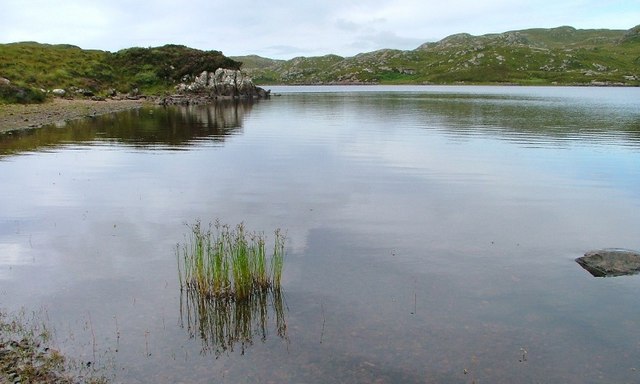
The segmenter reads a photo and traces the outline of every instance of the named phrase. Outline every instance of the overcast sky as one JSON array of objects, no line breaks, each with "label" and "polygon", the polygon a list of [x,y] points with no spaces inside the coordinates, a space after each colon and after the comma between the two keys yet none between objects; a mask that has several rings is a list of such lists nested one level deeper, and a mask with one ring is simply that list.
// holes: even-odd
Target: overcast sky
[{"label": "overcast sky", "polygon": [[0,10],[0,42],[34,41],[53,44],[62,43],[77,45],[83,48],[113,51],[134,46],[145,47],[169,44],[180,44],[205,50],[219,50],[229,56],[253,54],[273,58],[287,59],[299,56],[317,56],[331,53],[348,56],[383,48],[413,49],[425,42],[437,41],[451,34],[466,32],[475,35],[538,27],[547,28],[568,25],[578,28],[628,29],[640,24],[640,0],[618,1],[594,0],[537,0],[352,0],[293,1],[273,0],[228,1],[206,0],[2,0]]}]

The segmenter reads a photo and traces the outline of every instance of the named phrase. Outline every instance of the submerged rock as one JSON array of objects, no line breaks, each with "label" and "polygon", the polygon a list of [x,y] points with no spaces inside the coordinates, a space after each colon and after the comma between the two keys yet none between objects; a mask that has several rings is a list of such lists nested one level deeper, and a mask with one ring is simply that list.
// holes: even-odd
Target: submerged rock
[{"label": "submerged rock", "polygon": [[630,250],[613,248],[609,249],[596,250],[587,252],[584,256],[574,260],[595,277],[608,277],[630,275],[640,273],[640,252]]}]

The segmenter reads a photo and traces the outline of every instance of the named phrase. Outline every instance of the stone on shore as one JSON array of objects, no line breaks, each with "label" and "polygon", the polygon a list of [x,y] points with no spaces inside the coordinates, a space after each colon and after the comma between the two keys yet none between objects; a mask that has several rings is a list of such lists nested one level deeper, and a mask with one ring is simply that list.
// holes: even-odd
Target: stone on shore
[{"label": "stone on shore", "polygon": [[608,277],[630,275],[640,273],[640,252],[629,250],[612,248],[608,249],[596,250],[587,252],[584,256],[574,260],[595,277]]},{"label": "stone on shore", "polygon": [[183,82],[176,86],[177,95],[168,96],[159,100],[159,104],[199,104],[210,103],[219,99],[260,99],[269,98],[271,92],[258,87],[253,83],[251,78],[241,71],[229,69],[220,68],[213,72],[204,71],[196,76],[183,76]]}]

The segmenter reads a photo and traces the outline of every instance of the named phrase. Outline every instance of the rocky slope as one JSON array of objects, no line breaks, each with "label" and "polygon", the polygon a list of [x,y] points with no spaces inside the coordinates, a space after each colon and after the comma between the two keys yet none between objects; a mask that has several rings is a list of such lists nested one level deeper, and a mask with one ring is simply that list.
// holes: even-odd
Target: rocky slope
[{"label": "rocky slope", "polygon": [[255,85],[252,79],[240,70],[219,68],[212,72],[206,71],[201,72],[198,76],[193,76],[187,75],[183,77],[183,82],[176,86],[176,93],[162,97],[156,97],[156,102],[163,105],[176,104],[205,104],[220,99],[233,99],[237,98],[248,99],[270,98],[270,92]]},{"label": "rocky slope", "polygon": [[242,68],[260,84],[411,84],[496,83],[535,84],[624,85],[640,85],[640,26],[627,30],[580,30],[566,26],[552,29],[532,29],[477,36],[462,33],[450,36],[437,42],[427,43],[409,51],[387,49],[365,53],[346,58],[333,55],[318,57],[300,57],[285,61],[268,59],[255,56],[233,57],[244,64]]}]

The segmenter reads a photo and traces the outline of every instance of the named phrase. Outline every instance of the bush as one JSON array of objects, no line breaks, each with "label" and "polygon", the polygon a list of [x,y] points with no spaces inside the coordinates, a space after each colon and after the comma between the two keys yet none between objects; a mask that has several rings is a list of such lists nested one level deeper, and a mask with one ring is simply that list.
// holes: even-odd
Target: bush
[{"label": "bush", "polygon": [[22,104],[41,103],[46,100],[46,95],[42,91],[32,88],[20,87],[10,84],[0,84],[0,102],[5,103],[18,103]]},{"label": "bush", "polygon": [[148,86],[155,85],[159,80],[154,71],[144,71],[137,73],[134,77],[134,83],[138,86]]}]

